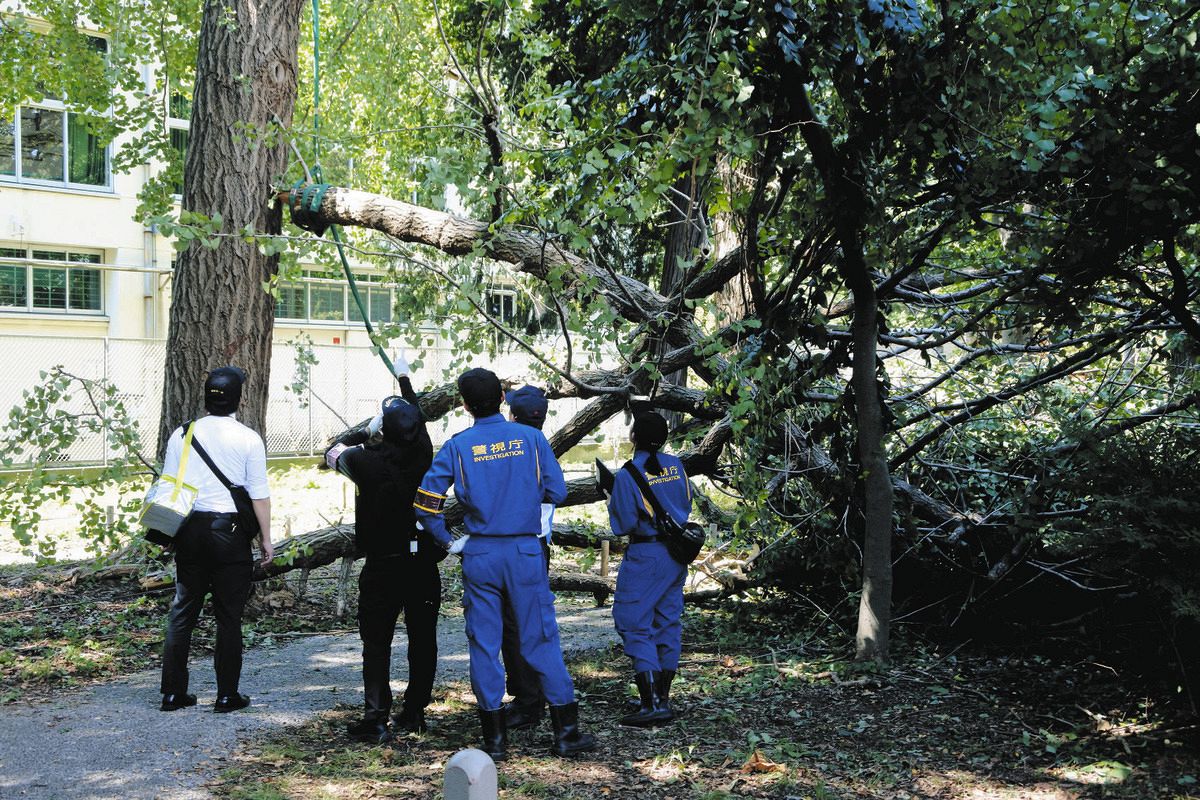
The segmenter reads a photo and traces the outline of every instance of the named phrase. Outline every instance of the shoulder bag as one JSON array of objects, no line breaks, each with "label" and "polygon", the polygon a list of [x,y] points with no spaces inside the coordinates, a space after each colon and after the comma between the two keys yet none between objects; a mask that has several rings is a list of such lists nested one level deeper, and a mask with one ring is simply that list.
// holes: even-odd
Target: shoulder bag
[{"label": "shoulder bag", "polygon": [[204,461],[214,475],[226,488],[230,492],[236,508],[238,530],[248,538],[252,538],[258,535],[261,529],[253,505],[252,499],[244,486],[232,483],[215,464],[202,446],[198,439],[192,442],[197,453]]},{"label": "shoulder bag", "polygon": [[189,455],[193,442],[194,420],[186,423],[182,450],[176,476],[163,474],[152,483],[143,501],[139,522],[146,529],[145,536],[147,540],[164,547],[172,543],[176,534],[193,510],[198,492],[196,488],[183,482]]},{"label": "shoulder bag", "polygon": [[690,522],[680,525],[664,508],[654,492],[641,469],[637,468],[631,460],[622,465],[633,477],[641,492],[654,510],[654,523],[658,536],[663,542],[672,558],[679,563],[686,566],[696,559],[705,541],[705,533],[703,528],[695,522]]}]

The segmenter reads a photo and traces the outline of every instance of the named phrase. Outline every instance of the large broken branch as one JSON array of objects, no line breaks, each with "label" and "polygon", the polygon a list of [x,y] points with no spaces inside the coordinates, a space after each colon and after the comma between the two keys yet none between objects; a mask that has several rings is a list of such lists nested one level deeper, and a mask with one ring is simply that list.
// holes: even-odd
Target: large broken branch
[{"label": "large broken branch", "polygon": [[[479,251],[493,259],[511,264],[521,271],[548,281],[556,274],[569,291],[581,291],[585,286],[594,287],[621,316],[640,323],[667,313],[667,300],[644,283],[604,268],[572,253],[545,237],[507,227],[493,228],[489,223],[417,206],[380,195],[331,186],[324,195],[314,216],[322,222],[370,228],[383,232],[401,241],[433,247],[449,255],[466,255]],[[282,193],[279,198],[286,203],[289,195]]]}]

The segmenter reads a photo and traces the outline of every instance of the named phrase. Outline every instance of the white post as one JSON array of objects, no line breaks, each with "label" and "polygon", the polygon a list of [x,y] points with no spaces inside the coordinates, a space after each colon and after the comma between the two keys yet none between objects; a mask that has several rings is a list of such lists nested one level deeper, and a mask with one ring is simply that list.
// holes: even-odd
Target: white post
[{"label": "white post", "polygon": [[496,766],[490,756],[478,749],[470,748],[458,752],[447,761],[444,783],[444,800],[498,800],[498,780]]}]

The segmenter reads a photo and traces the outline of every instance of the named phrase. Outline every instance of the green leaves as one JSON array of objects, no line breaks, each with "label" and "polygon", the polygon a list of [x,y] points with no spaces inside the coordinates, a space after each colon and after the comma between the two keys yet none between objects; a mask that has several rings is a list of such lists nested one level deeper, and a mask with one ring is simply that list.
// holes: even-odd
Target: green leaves
[{"label": "green leaves", "polygon": [[[135,529],[143,482],[137,479],[148,472],[138,451],[141,431],[126,406],[121,391],[111,384],[79,378],[57,367],[40,373],[42,382],[24,391],[22,403],[9,411],[7,420],[0,430],[0,464],[21,471],[13,478],[0,482],[0,520],[11,529],[24,554],[49,561],[57,551],[57,539],[45,525],[47,507],[72,506],[77,521],[71,532],[83,540],[87,551],[98,556],[115,550]],[[106,456],[99,466],[60,468],[75,444],[84,436],[100,437]]]}]

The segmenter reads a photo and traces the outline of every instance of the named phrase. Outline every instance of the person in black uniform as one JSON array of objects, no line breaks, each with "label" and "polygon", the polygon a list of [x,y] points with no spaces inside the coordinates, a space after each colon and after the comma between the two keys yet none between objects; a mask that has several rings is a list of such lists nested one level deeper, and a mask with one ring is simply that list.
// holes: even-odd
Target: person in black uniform
[{"label": "person in black uniform", "polygon": [[436,628],[441,596],[441,585],[438,565],[447,552],[417,525],[411,500],[432,460],[432,445],[408,375],[399,376],[402,396],[384,399],[381,412],[366,429],[348,434],[326,451],[326,462],[356,483],[356,545],[366,558],[359,579],[358,622],[363,651],[364,714],[362,720],[347,727],[354,740],[380,744],[393,738],[387,723],[393,700],[390,685],[390,651],[399,614],[403,611],[408,642],[409,679],[400,712],[391,719],[400,732],[425,732],[424,710],[431,700],[437,654]]}]

